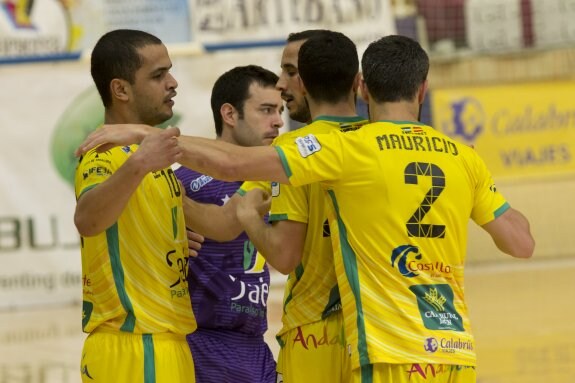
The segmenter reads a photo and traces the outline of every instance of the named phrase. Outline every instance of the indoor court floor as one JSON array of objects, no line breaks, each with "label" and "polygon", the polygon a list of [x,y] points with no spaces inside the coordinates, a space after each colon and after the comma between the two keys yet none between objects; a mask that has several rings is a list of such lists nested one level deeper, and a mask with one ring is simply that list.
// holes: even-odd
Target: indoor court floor
[{"label": "indoor court floor", "polygon": [[[478,357],[478,383],[575,383],[575,258],[549,259],[534,259],[527,262],[469,265],[466,274],[466,289],[476,341]],[[79,360],[84,335],[80,331],[80,306],[72,305],[63,307],[0,312],[0,383],[80,383]],[[278,330],[281,312],[282,285],[283,277],[275,274],[269,300],[269,328],[266,338],[277,356],[278,347],[273,334]]]}]

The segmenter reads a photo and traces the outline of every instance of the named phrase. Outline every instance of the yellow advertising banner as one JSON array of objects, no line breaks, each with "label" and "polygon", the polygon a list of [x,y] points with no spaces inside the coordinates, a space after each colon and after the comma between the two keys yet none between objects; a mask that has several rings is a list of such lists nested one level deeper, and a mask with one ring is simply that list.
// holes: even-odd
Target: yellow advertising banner
[{"label": "yellow advertising banner", "polygon": [[575,81],[565,81],[482,87],[446,89],[438,89],[431,92],[433,127],[460,141],[472,144],[486,162],[494,177],[513,177],[559,175],[575,172]]}]

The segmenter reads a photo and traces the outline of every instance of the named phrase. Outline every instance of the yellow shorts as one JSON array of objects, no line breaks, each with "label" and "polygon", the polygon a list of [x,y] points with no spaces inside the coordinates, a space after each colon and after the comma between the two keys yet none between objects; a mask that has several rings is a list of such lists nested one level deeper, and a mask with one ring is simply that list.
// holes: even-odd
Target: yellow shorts
[{"label": "yellow shorts", "polygon": [[469,366],[465,366],[434,364],[388,364],[378,363],[369,365],[353,370],[353,383],[453,383],[476,383],[476,372],[475,367]]},{"label": "yellow shorts", "polygon": [[184,336],[164,333],[158,334],[135,334],[99,329],[88,335],[84,343],[81,364],[81,377],[83,383],[108,383],[112,382],[123,383],[144,383],[195,382],[195,371],[190,349]]},{"label": "yellow shorts", "polygon": [[278,376],[278,383],[300,383],[304,382],[325,383],[348,383],[351,379],[351,367],[349,355],[346,351],[343,320],[341,311],[332,314],[324,320],[295,328],[282,335],[279,340],[281,347],[279,354],[277,366]]}]

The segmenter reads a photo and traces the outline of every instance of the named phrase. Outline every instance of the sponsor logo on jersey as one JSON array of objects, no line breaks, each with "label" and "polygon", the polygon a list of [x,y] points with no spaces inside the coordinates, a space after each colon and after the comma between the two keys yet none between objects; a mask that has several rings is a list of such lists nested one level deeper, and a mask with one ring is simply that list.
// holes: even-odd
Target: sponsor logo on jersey
[{"label": "sponsor logo on jersey", "polygon": [[321,150],[321,145],[317,139],[312,133],[308,135],[303,137],[297,137],[295,141],[297,145],[300,155],[305,158]]},{"label": "sponsor logo on jersey", "polygon": [[99,166],[93,166],[88,169],[84,172],[82,173],[84,181],[87,178],[94,175],[99,177],[108,176],[112,175],[112,174],[111,170],[105,167]]},{"label": "sponsor logo on jersey", "polygon": [[231,299],[230,310],[237,313],[244,313],[254,317],[266,318],[266,312],[267,300],[269,293],[269,282],[264,278],[265,266],[265,258],[258,252],[251,241],[247,240],[244,243],[244,255],[243,266],[245,274],[262,274],[257,281],[246,282],[232,275],[228,275],[231,280],[238,288],[236,293]]},{"label": "sponsor logo on jersey", "polygon": [[328,327],[325,321],[322,330],[314,333],[310,331],[309,327],[304,327],[298,326],[296,335],[291,346],[293,347],[300,346],[307,350],[312,349],[317,349],[323,346],[330,346],[338,344],[345,348],[345,342],[342,334],[339,330],[332,333],[328,333]]},{"label": "sponsor logo on jersey", "polygon": [[459,338],[447,337],[440,338],[438,339],[434,337],[429,337],[424,340],[423,348],[426,352],[431,353],[439,352],[446,353],[454,353],[458,351],[474,351],[474,345],[471,340],[463,340]]},{"label": "sponsor logo on jersey", "polygon": [[201,176],[195,179],[190,182],[190,189],[194,192],[196,192],[213,180],[213,178],[209,176],[205,175],[201,175]]},{"label": "sponsor logo on jersey", "polygon": [[452,266],[439,261],[433,262],[426,262],[418,247],[411,245],[402,245],[397,247],[392,251],[391,260],[392,267],[396,267],[402,276],[409,278],[416,277],[422,272],[432,277],[443,277],[450,280],[452,276]]},{"label": "sponsor logo on jersey", "polygon": [[[430,364],[412,363],[405,371],[408,376],[408,380],[411,381],[412,375],[416,375],[416,379],[422,378],[422,379],[427,381],[428,379],[432,380],[438,376],[444,374],[450,373],[453,371],[458,371],[466,369],[475,369],[475,367],[471,366],[450,365],[442,364]],[[429,340],[438,341],[434,338],[429,338],[425,341]],[[427,345],[423,347],[427,347]]]},{"label": "sponsor logo on jersey", "polygon": [[[177,278],[169,285],[171,298],[174,299],[183,298],[189,296],[188,285],[187,279],[189,270],[188,265],[188,256],[183,256],[184,252],[180,253],[175,250],[170,250],[165,257],[167,265],[172,269],[173,274],[177,275]],[[183,251],[187,250],[187,248]]]},{"label": "sponsor logo on jersey", "polygon": [[424,345],[424,350],[428,352],[428,353],[432,353],[436,352],[439,346],[439,345],[436,339],[432,337],[430,337],[426,339]]},{"label": "sponsor logo on jersey", "polygon": [[409,286],[409,288],[416,297],[420,314],[424,325],[427,329],[434,330],[441,330],[464,331],[461,315],[456,310],[454,304],[454,295],[451,287],[447,284],[434,284],[426,285],[422,284]]}]

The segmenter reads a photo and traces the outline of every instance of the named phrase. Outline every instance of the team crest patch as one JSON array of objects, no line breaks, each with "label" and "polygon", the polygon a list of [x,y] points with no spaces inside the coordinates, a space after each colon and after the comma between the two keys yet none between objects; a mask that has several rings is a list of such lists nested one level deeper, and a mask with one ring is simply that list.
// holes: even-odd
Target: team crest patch
[{"label": "team crest patch", "polygon": [[321,151],[321,145],[317,139],[312,133],[308,135],[303,137],[298,137],[295,141],[298,147],[298,150],[301,156],[305,158],[316,152]]}]

